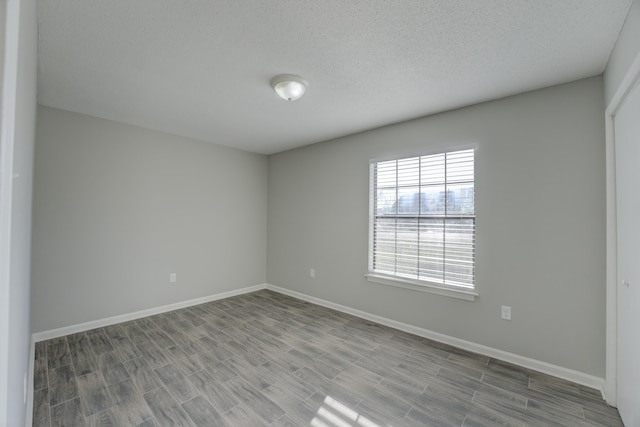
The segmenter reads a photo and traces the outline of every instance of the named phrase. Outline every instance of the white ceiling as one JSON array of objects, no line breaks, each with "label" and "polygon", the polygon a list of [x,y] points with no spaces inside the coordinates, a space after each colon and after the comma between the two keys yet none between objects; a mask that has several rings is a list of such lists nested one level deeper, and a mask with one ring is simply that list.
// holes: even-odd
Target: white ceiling
[{"label": "white ceiling", "polygon": [[[39,0],[39,69],[38,96],[40,104],[163,131],[264,154],[269,154],[401,121],[602,73],[633,0]],[[279,99],[269,86],[270,78],[281,73],[301,74],[310,83],[305,97],[293,103]]]}]

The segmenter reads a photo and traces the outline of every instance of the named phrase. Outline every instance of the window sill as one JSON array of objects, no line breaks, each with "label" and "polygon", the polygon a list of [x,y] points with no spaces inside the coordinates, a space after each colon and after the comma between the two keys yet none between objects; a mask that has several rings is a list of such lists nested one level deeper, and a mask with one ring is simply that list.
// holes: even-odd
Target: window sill
[{"label": "window sill", "polygon": [[412,290],[440,295],[460,299],[471,301],[474,301],[479,294],[471,290],[457,289],[427,282],[423,282],[413,281],[408,279],[406,280],[370,273],[365,275],[368,281],[386,285],[398,287]]}]

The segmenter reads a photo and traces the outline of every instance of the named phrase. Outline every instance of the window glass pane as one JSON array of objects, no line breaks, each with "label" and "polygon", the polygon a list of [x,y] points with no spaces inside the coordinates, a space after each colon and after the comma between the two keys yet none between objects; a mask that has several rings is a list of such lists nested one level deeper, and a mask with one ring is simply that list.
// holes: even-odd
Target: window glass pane
[{"label": "window glass pane", "polygon": [[389,274],[394,274],[395,272],[396,235],[396,218],[377,218],[375,224],[374,251],[375,257],[374,262],[377,270]]},{"label": "window glass pane", "polygon": [[398,197],[396,202],[393,207],[393,211],[399,215],[410,215],[417,216],[420,212],[420,187],[414,187],[398,188]]},{"label": "window glass pane", "polygon": [[444,221],[441,219],[422,219],[420,223],[420,255],[418,275],[418,279],[442,282],[444,271]]},{"label": "window glass pane", "polygon": [[396,185],[396,169],[397,161],[393,160],[394,161],[379,162],[376,166],[376,173],[377,187],[378,189],[393,188],[395,189]]},{"label": "window glass pane", "polygon": [[397,274],[402,276],[411,277],[416,277],[418,259],[418,237],[417,228],[418,222],[417,218],[400,218],[397,222],[396,264]]},{"label": "window glass pane", "polygon": [[376,203],[375,214],[378,215],[384,215],[391,214],[395,215],[396,211],[397,191],[395,187],[391,189],[378,189],[375,202]]},{"label": "window glass pane", "polygon": [[423,187],[421,195],[422,203],[421,202],[422,209],[422,213],[426,215],[444,215],[445,213],[446,202],[445,193],[445,185],[431,185],[426,187]]},{"label": "window glass pane", "polygon": [[446,202],[447,214],[452,215],[463,215],[465,214],[474,215],[474,187],[473,183],[465,183],[463,184],[459,184],[447,185],[447,189],[446,194],[447,198]]},{"label": "window glass pane", "polygon": [[474,179],[474,161],[473,163],[474,152],[472,149],[463,151],[448,153],[446,161],[447,165],[446,175],[447,182],[451,184],[462,182],[472,182]]},{"label": "window glass pane", "polygon": [[460,284],[473,283],[474,269],[474,219],[452,219],[445,222],[445,240],[444,244],[445,250],[445,280],[452,283]]},{"label": "window glass pane", "polygon": [[443,184],[445,176],[445,153],[421,157],[421,185]]},{"label": "window glass pane", "polygon": [[411,186],[415,186],[419,185],[420,171],[420,159],[416,157],[412,158],[404,159],[397,161],[397,183],[398,187]]}]

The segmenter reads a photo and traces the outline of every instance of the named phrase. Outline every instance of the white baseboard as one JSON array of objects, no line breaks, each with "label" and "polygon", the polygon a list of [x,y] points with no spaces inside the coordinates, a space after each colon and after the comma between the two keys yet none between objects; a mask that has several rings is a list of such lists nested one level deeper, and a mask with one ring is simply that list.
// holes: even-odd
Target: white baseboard
[{"label": "white baseboard", "polygon": [[580,384],[600,391],[604,397],[604,379],[580,372],[508,352],[457,338],[366,312],[287,289],[270,284],[266,284],[267,289],[322,306],[352,315],[403,331],[419,336],[447,344],[469,351],[481,354],[533,370]]},{"label": "white baseboard", "polygon": [[45,331],[34,333],[32,336],[34,342],[37,342],[60,337],[93,329],[107,326],[149,316],[209,302],[261,290],[266,288],[266,284],[262,284],[216,294],[175,303],[111,317]]}]

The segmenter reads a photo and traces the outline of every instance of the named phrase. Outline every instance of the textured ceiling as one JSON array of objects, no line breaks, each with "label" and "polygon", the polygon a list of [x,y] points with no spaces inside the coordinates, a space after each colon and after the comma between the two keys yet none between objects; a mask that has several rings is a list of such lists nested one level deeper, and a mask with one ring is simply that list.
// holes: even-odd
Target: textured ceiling
[{"label": "textured ceiling", "polygon": [[[266,154],[272,153],[458,107],[599,74],[603,70],[633,0],[213,0],[39,0],[39,103],[45,105]],[[281,73],[299,74],[309,81],[308,93],[298,102],[283,102],[269,87],[270,78]]]}]

